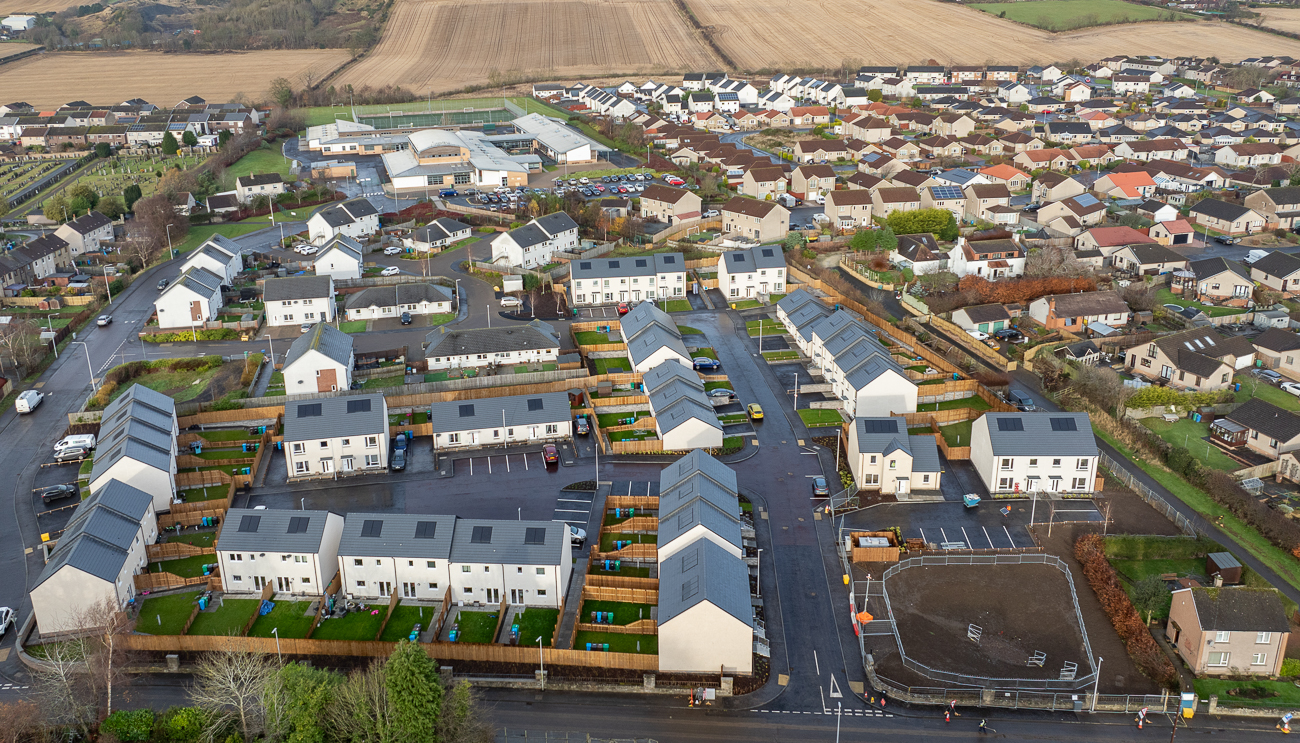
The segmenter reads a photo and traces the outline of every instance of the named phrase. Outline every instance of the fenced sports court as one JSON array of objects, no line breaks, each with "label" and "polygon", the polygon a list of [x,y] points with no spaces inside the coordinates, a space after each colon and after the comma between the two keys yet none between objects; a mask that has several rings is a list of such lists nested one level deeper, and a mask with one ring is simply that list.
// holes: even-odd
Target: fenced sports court
[{"label": "fenced sports court", "polygon": [[522,115],[524,110],[505,98],[485,98],[481,99],[453,99],[416,101],[403,104],[352,106],[354,121],[381,128],[460,126],[475,126],[507,122]]}]

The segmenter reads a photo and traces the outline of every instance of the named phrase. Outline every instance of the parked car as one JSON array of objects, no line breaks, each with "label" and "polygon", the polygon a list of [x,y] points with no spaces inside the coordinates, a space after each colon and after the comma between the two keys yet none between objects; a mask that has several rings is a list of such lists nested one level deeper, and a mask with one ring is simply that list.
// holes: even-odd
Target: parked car
[{"label": "parked car", "polygon": [[397,246],[389,246],[384,249],[383,254],[386,255],[397,255],[402,252],[402,248]]},{"label": "parked car", "polygon": [[455,189],[444,189],[439,192],[440,197],[445,198],[455,197],[459,195]]},{"label": "parked car", "polygon": [[543,447],[543,452],[542,452],[544,461],[547,465],[554,464],[558,464],[559,460],[558,448],[553,444],[548,444]]},{"label": "parked car", "polygon": [[90,452],[88,449],[81,447],[68,447],[56,453],[54,457],[55,462],[62,463],[80,461],[89,456]]},{"label": "parked car", "polygon": [[157,289],[160,291],[166,289],[170,282],[168,279],[161,279],[157,284]]},{"label": "parked car", "polygon": [[627,314],[631,308],[628,302],[620,302],[617,307],[617,314],[620,316]]},{"label": "parked car", "polygon": [[587,535],[585,530],[569,524],[569,529],[571,545],[576,546],[580,548],[584,546]]},{"label": "parked car", "polygon": [[761,406],[756,403],[750,403],[746,409],[747,414],[751,420],[759,420],[763,419],[763,412]]},{"label": "parked car", "polygon": [[969,335],[977,340],[982,341],[988,340],[989,336],[988,334],[978,330],[967,330],[968,335]]},{"label": "parked car", "polygon": [[404,449],[394,450],[390,459],[390,469],[393,471],[403,471],[406,466],[406,450]]},{"label": "parked car", "polygon": [[724,397],[730,399],[734,398],[735,396],[734,390],[723,388],[716,388],[707,392],[706,395],[710,397],[722,398]]},{"label": "parked car", "polygon": [[304,245],[300,251],[304,255],[313,255],[320,251],[317,246],[309,245]]},{"label": "parked car", "polygon": [[104,314],[106,315],[100,315],[96,320],[96,325],[102,327],[111,324],[113,319],[111,315]]},{"label": "parked car", "polygon": [[1019,411],[1026,412],[1032,412],[1036,410],[1035,404],[1032,398],[1027,393],[1014,389],[1010,389],[1007,394],[1008,402],[1016,406]]},{"label": "parked car", "polygon": [[589,423],[585,414],[579,414],[574,417],[575,430],[578,435],[588,435],[590,431]]},{"label": "parked car", "polygon": [[97,442],[95,434],[75,434],[66,437],[55,443],[53,448],[55,452],[73,446],[78,446],[89,449],[95,448]]},{"label": "parked car", "polygon": [[812,488],[813,496],[821,496],[825,497],[830,495],[830,491],[825,477],[818,476],[812,479]]},{"label": "parked car", "polygon": [[1251,373],[1258,378],[1272,385],[1277,385],[1281,383],[1283,379],[1279,373],[1271,370],[1263,369],[1256,369]]},{"label": "parked car", "polygon": [[993,337],[1008,343],[1023,343],[1026,339],[1024,334],[1013,328],[1005,328],[992,333]]},{"label": "parked car", "polygon": [[11,608],[7,607],[0,607],[0,637],[4,636],[10,628],[14,625],[16,618],[15,614]]},{"label": "parked car", "polygon": [[1280,385],[1281,389],[1300,398],[1300,383],[1292,382],[1285,382]]},{"label": "parked car", "polygon": [[694,357],[692,360],[694,369],[698,371],[712,371],[720,368],[720,362],[716,359],[705,357]]},{"label": "parked car", "polygon": [[400,321],[402,325],[409,325],[413,322],[411,314],[408,312],[403,312],[401,315]]},{"label": "parked car", "polygon": [[1036,212],[1042,208],[1042,204],[1035,202],[1033,202],[1028,204],[1023,207],[1023,211],[1028,212]]},{"label": "parked car", "polygon": [[720,216],[720,212],[718,210],[710,209],[703,212],[703,217],[706,218],[716,217]]},{"label": "parked car", "polygon": [[310,331],[314,323],[303,323],[300,327],[300,332],[304,334]]},{"label": "parked car", "polygon": [[44,503],[49,503],[71,497],[80,493],[79,489],[76,485],[70,484],[59,484],[41,489],[39,492],[41,498]]},{"label": "parked car", "polygon": [[505,307],[521,307],[521,301],[518,297],[510,296],[503,296],[500,301],[500,306]]},{"label": "parked car", "polygon": [[394,450],[406,450],[409,443],[405,433],[400,433],[394,437],[393,446]]},{"label": "parked car", "polygon": [[400,273],[400,269],[396,266],[389,266],[382,270],[380,276],[391,276],[396,275]]},{"label": "parked car", "polygon": [[1239,239],[1228,236],[1220,236],[1222,235],[1213,237],[1213,240],[1216,242],[1225,245],[1234,245],[1238,243]]}]

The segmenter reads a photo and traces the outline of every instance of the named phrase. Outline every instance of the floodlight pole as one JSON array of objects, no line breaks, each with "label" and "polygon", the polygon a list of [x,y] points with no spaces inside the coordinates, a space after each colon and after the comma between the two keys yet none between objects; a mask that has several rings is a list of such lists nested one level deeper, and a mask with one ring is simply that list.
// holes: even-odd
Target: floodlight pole
[{"label": "floodlight pole", "polygon": [[1096,701],[1100,675],[1100,670],[1103,659],[1100,655],[1097,659],[1097,666],[1095,671],[1094,688],[1091,701],[1090,712],[1095,712]]}]

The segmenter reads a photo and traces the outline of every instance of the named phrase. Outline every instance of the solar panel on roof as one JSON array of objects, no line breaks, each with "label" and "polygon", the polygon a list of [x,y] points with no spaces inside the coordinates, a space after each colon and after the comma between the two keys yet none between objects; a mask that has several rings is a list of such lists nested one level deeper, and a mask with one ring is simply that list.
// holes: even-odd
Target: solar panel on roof
[{"label": "solar panel on roof", "polygon": [[360,537],[377,538],[381,536],[383,520],[365,520],[361,532]]},{"label": "solar panel on roof", "polygon": [[473,417],[475,413],[473,404],[465,404],[459,406],[459,417]]},{"label": "solar panel on roof", "polygon": [[636,259],[635,263],[636,267],[641,268],[647,267],[647,261],[644,259]]},{"label": "solar panel on roof", "polygon": [[318,403],[312,404],[302,404],[297,407],[297,418],[312,417],[318,417],[322,415],[322,404]]},{"label": "solar panel on roof", "polygon": [[580,262],[580,269],[585,270],[590,270],[592,265],[591,262]]},{"label": "solar panel on roof", "polygon": [[734,262],[745,262],[745,253],[737,253],[730,256]]},{"label": "solar panel on roof", "polygon": [[291,517],[286,533],[306,533],[310,519],[309,517]]},{"label": "solar panel on roof", "polygon": [[427,539],[431,539],[435,538],[437,522],[431,521],[421,521],[416,524],[415,538]]},{"label": "solar panel on roof", "polygon": [[760,250],[764,257],[773,257],[774,251],[770,248],[764,248]]},{"label": "solar panel on roof", "polygon": [[935,186],[931,188],[932,196],[937,199],[952,199],[961,198],[962,194],[961,189],[956,186]]},{"label": "solar panel on roof", "polygon": [[371,400],[367,397],[366,399],[352,400],[347,400],[347,413],[371,412]]},{"label": "solar panel on roof", "polygon": [[242,517],[237,532],[257,533],[260,522],[260,516],[246,515]]},{"label": "solar panel on roof", "polygon": [[471,543],[486,544],[490,544],[492,539],[492,533],[493,527],[487,526],[475,526],[472,531],[471,538]]},{"label": "solar panel on roof", "polygon": [[675,256],[662,256],[663,263],[668,264],[675,264]]},{"label": "solar panel on roof", "polygon": [[1024,431],[1023,420],[1019,418],[1001,418],[997,419],[999,431],[1008,432]]},{"label": "solar panel on roof", "polygon": [[1090,194],[1085,193],[1075,197],[1076,203],[1082,206],[1087,207],[1099,203],[1097,199]]},{"label": "solar panel on roof", "polygon": [[543,400],[540,398],[532,398],[527,401],[528,409],[530,411],[539,411],[543,409]]},{"label": "solar panel on roof", "polygon": [[884,420],[865,420],[863,423],[865,432],[870,433],[898,433],[898,428],[897,421],[890,419]]},{"label": "solar panel on roof", "polygon": [[524,544],[529,545],[543,545],[547,542],[545,541],[546,533],[546,528],[532,527],[526,529]]},{"label": "solar panel on roof", "polygon": [[1051,426],[1053,431],[1077,431],[1076,422],[1073,418],[1051,418],[1050,420]]}]

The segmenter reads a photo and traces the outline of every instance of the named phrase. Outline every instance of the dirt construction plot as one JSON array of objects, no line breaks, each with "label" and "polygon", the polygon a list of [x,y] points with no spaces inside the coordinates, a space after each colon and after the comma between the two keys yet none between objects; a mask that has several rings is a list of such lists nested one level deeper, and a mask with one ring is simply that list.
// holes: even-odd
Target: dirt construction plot
[{"label": "dirt construction plot", "polygon": [[[777,69],[794,66],[837,66],[846,58],[866,64],[921,64],[932,58],[942,63],[975,64],[1044,64],[1047,60],[1096,59],[1114,54],[1157,54],[1171,56],[1186,54],[1188,49],[1234,61],[1263,54],[1300,54],[1300,41],[1282,38],[1224,23],[1202,22],[1128,24],[1055,34],[1012,22],[956,4],[924,0],[847,0],[837,3],[800,0],[755,3],[750,0],[686,0],[701,24],[710,28],[721,49],[741,69]],[[981,43],[998,38],[1009,43]]]},{"label": "dirt construction plot", "polygon": [[3,66],[4,100],[24,100],[39,108],[53,108],[72,100],[82,99],[98,103],[115,102],[140,97],[163,107],[170,107],[187,96],[198,95],[211,102],[227,102],[242,93],[254,99],[265,98],[272,78],[284,76],[298,87],[305,72],[311,70],[318,81],[349,57],[347,50],[310,50],[264,51],[223,54],[166,54],[146,52],[58,53],[41,54]]},{"label": "dirt construction plot", "polygon": [[672,70],[711,69],[720,66],[707,47],[668,0],[621,1],[617,0],[515,0],[469,3],[452,0],[398,0],[378,46],[363,60],[343,73],[335,85],[399,85],[420,94],[450,92],[465,86],[491,82],[494,76],[532,80],[561,76],[581,79],[620,71],[640,76]]},{"label": "dirt construction plot", "polygon": [[[1080,678],[1090,672],[1080,627],[1066,575],[1052,565],[929,566],[908,568],[885,581],[904,651],[913,660],[940,671],[995,678],[1056,679],[1065,661],[1075,662]],[[1047,654],[1043,667],[1025,665],[1036,650]],[[966,636],[971,623],[983,629],[978,645]]]}]

